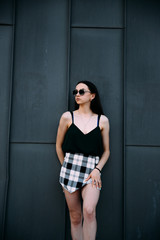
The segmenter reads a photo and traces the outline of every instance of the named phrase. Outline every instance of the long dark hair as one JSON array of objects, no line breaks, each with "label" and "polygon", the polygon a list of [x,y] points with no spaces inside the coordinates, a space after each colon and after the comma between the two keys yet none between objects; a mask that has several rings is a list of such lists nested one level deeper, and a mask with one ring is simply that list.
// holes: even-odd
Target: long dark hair
[{"label": "long dark hair", "polygon": [[[95,94],[95,98],[91,101],[91,103],[90,107],[93,112],[99,115],[104,114],[103,111],[102,106],[100,100],[99,94],[97,89],[96,87],[93,83],[89,81],[83,80],[84,81],[79,81],[76,85],[80,84],[81,83],[82,83],[88,86],[88,87],[92,94],[93,93]],[[75,109],[76,111],[79,107],[79,106],[75,101]]]}]

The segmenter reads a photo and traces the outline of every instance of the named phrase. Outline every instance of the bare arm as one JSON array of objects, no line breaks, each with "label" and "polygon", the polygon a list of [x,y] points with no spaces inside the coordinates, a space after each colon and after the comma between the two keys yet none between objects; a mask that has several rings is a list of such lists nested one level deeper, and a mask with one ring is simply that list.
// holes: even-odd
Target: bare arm
[{"label": "bare arm", "polygon": [[[109,122],[108,118],[103,115],[102,114],[100,121],[100,126],[102,130],[101,131],[103,143],[104,149],[104,151],[100,160],[97,166],[101,171],[107,161],[109,157],[110,153],[109,146],[109,128],[110,130]],[[96,169],[94,169],[90,174],[86,180],[86,181],[92,178],[92,186],[100,187],[101,189],[102,185],[101,182],[100,175],[99,171]],[[94,186],[94,181],[97,184],[95,185]]]},{"label": "bare arm", "polygon": [[102,127],[102,131],[101,132],[103,141],[104,151],[100,160],[97,166],[101,171],[107,161],[109,157],[110,153],[109,144],[109,129],[110,131],[109,121],[107,117],[103,116],[102,115],[101,123]]},{"label": "bare arm", "polygon": [[64,154],[62,150],[62,146],[66,132],[71,123],[71,116],[70,112],[66,112],[61,116],[60,120],[57,133],[56,144],[56,150],[58,158],[61,164],[63,164],[64,158]]}]

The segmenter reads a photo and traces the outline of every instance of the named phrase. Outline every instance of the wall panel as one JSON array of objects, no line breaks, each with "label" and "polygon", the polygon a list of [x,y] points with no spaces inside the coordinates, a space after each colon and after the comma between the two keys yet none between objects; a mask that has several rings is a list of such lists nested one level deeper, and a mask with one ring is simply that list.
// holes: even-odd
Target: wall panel
[{"label": "wall panel", "polygon": [[[103,170],[102,177],[103,186],[97,212],[98,216],[98,239],[122,239],[122,214],[123,208],[122,195],[123,187],[122,182],[123,174],[122,176],[123,162],[123,114],[123,30],[91,29],[77,29],[73,28],[71,36],[71,60],[70,83],[70,94],[79,80],[88,80],[95,83],[100,91],[100,94],[104,108],[104,112],[109,119],[110,120],[111,130],[110,134],[111,154],[110,158],[106,166]],[[70,95],[70,109],[73,109],[74,97]]]},{"label": "wall panel", "polygon": [[52,144],[11,144],[10,171],[10,179],[11,179],[9,187],[8,203],[8,207],[6,221],[6,240],[39,240],[64,239],[65,218],[64,201],[63,193],[58,182],[59,176],[60,165],[56,157],[55,148]]},{"label": "wall panel", "polygon": [[126,145],[160,145],[160,139],[159,135],[160,129],[160,103],[160,96],[159,91],[160,87],[159,74],[159,62],[160,50],[159,46],[160,38],[160,31],[156,31],[159,29],[160,15],[160,3],[157,1],[137,1],[127,0],[127,29],[126,33],[127,38],[126,45],[127,50],[126,81],[126,108]]},{"label": "wall panel", "polygon": [[0,3],[0,24],[13,24],[13,12],[14,4],[14,0],[1,0]]},{"label": "wall panel", "polygon": [[159,227],[160,223],[160,207],[159,209],[160,201],[160,177],[159,173],[160,165],[160,149],[156,147],[127,147],[126,150],[126,195],[126,239],[131,240],[142,239],[149,240],[153,239],[156,240],[160,239],[160,231]]},{"label": "wall panel", "polygon": [[95,0],[89,1],[91,0],[73,0],[72,3],[72,26],[75,27],[105,27],[114,28],[123,27],[123,20],[124,16],[123,15],[124,5],[123,0],[114,0],[114,2],[111,0],[103,0],[99,1]]},{"label": "wall panel", "polygon": [[160,8],[160,3],[157,1],[137,1],[128,0],[126,12],[127,14],[126,45],[126,131],[126,153],[125,168],[126,176],[125,180],[126,190],[125,194],[126,212],[125,225],[126,223],[126,239],[129,240],[141,239],[150,240],[152,239],[157,240],[160,238],[159,223],[160,225],[160,214],[158,206],[160,203],[160,182],[159,171],[160,147],[159,149],[160,141],[159,133],[160,129],[159,123],[160,121],[160,108],[159,104],[160,100],[159,90],[160,86],[159,77],[159,60],[160,50],[159,46],[160,38],[159,28],[160,18],[159,12]]},{"label": "wall panel", "polygon": [[37,1],[26,1],[22,0],[17,2],[16,9],[16,23],[15,46],[14,82],[13,93],[13,106],[11,140],[13,142],[55,142],[55,138],[56,134],[58,121],[61,114],[67,107],[67,95],[66,91],[67,87],[67,52],[68,30],[68,2],[64,0],[62,1],[39,1],[37,5]]},{"label": "wall panel", "polygon": [[5,205],[7,189],[8,179],[8,170],[9,144],[9,140],[10,118],[10,98],[12,83],[11,73],[12,55],[12,27],[10,26],[0,26],[0,81],[0,238],[1,240],[1,236],[3,225],[5,209]]}]

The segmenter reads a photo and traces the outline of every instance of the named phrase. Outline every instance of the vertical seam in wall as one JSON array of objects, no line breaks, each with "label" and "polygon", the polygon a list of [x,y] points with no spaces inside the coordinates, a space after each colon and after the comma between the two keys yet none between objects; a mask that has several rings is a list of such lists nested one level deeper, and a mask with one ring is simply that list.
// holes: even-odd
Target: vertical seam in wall
[{"label": "vertical seam in wall", "polygon": [[71,53],[71,46],[70,48],[71,44],[71,0],[68,0],[68,29],[67,44],[67,90],[66,88],[67,94],[67,109],[69,110],[70,103],[69,99],[70,81],[70,69]]},{"label": "vertical seam in wall", "polygon": [[14,56],[14,46],[15,28],[15,0],[13,0],[13,10],[12,8],[13,14],[13,18],[12,35],[11,52],[10,70],[10,81],[9,94],[9,98],[8,115],[8,121],[7,138],[8,140],[6,150],[7,148],[6,157],[6,174],[5,191],[4,201],[3,214],[2,231],[2,240],[6,239],[5,238],[6,217],[7,210],[8,194],[10,175],[9,165],[10,159],[10,131],[11,119],[12,101],[12,97],[13,79],[13,68],[14,60],[13,62]]},{"label": "vertical seam in wall", "polygon": [[[67,20],[68,22],[68,26],[67,43],[67,77],[66,82],[67,80],[66,89],[66,98],[67,106],[67,110],[69,110],[70,106],[69,96],[70,90],[69,92],[70,88],[70,68],[71,50],[70,52],[71,46],[70,48],[71,44],[71,26],[70,28],[71,24],[71,0],[68,0],[68,16]],[[68,217],[67,212],[67,206],[66,201],[64,201],[65,207],[65,220],[64,235],[65,233],[64,238],[64,240],[66,239],[67,231],[67,223],[66,225]]]},{"label": "vertical seam in wall", "polygon": [[123,60],[124,65],[123,68],[123,74],[124,78],[123,83],[123,94],[124,92],[123,103],[124,114],[123,116],[124,120],[123,131],[124,136],[123,149],[123,156],[124,160],[123,165],[123,239],[125,240],[126,238],[126,184],[125,186],[126,180],[126,63],[127,65],[126,56],[126,50],[127,52],[126,45],[126,3],[127,5],[126,1],[128,0],[124,0],[124,24],[123,41],[123,51],[124,55]]}]

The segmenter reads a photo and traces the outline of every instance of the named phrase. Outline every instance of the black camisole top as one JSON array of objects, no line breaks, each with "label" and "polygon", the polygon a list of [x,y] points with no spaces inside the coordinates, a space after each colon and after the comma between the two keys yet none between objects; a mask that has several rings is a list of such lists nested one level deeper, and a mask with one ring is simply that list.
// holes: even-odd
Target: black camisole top
[{"label": "black camisole top", "polygon": [[92,156],[97,156],[101,157],[102,154],[104,150],[103,148],[103,144],[101,132],[99,125],[100,114],[99,116],[98,114],[97,122],[97,126],[92,130],[89,133],[85,134],[74,124],[74,117],[73,112],[71,112],[72,116],[72,123],[68,129],[65,135],[65,137],[62,145],[62,149],[64,153],[69,152],[74,154],[75,153],[81,153],[87,156],[91,155]]}]

